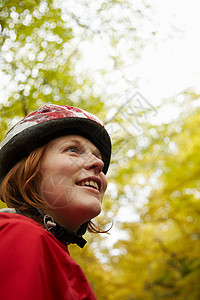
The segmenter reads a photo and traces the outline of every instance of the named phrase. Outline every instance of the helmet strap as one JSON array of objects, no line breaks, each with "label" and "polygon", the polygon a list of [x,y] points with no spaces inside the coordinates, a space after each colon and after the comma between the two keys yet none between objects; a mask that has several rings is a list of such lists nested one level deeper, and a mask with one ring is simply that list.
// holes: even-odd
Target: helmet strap
[{"label": "helmet strap", "polygon": [[[57,239],[63,242],[67,242],[67,244],[76,244],[80,247],[83,248],[87,242],[82,236],[83,235],[84,235],[86,231],[88,226],[88,222],[87,222],[80,226],[80,227],[77,232],[71,232],[66,229],[58,224],[59,223],[56,223],[50,215],[44,215],[42,211],[38,209],[36,209],[38,214],[42,215],[43,217],[43,221],[45,229],[55,236]],[[19,214],[23,215],[23,213],[17,209],[16,208],[16,212]]]}]

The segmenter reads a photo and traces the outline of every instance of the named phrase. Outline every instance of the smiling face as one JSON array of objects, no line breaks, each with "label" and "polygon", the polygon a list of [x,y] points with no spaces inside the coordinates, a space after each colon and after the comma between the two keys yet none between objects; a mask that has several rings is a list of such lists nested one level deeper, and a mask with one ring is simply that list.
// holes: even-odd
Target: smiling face
[{"label": "smiling face", "polygon": [[101,211],[101,206],[104,194],[107,187],[107,180],[105,175],[102,171],[104,165],[99,151],[90,141],[83,137],[78,135],[67,135],[53,140],[47,145],[41,161],[41,169],[42,179],[40,183],[40,188],[44,198],[48,203],[49,208],[47,212],[51,215],[58,224],[73,232],[78,230],[81,225],[98,215]]}]

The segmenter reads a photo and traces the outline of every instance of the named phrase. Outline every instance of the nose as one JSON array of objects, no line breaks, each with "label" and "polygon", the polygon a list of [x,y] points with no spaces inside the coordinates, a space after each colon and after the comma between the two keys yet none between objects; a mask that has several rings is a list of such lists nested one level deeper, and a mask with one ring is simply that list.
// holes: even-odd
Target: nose
[{"label": "nose", "polygon": [[97,173],[98,174],[102,172],[104,166],[104,162],[99,158],[91,153],[89,154],[85,157],[84,168],[87,170],[94,169]]}]

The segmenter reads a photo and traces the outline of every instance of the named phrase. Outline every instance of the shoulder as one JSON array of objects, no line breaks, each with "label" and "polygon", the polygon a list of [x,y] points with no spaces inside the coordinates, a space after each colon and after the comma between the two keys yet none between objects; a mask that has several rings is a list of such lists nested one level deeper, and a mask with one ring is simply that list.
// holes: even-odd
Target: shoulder
[{"label": "shoulder", "polygon": [[[22,299],[71,299],[96,299],[86,278],[81,269],[77,264],[70,256],[66,246],[59,242],[55,237],[36,222],[24,216],[10,213],[0,213],[0,237],[1,241],[0,254],[0,259],[1,271],[4,275],[4,280],[13,286],[12,294],[20,289],[24,292]],[[32,294],[32,298],[28,297],[30,290]],[[1,294],[2,292],[1,282],[0,280]]]},{"label": "shoulder", "polygon": [[1,242],[0,253],[0,257],[6,257],[10,260],[15,261],[22,260],[24,265],[34,265],[35,267],[41,265],[44,269],[44,265],[50,261],[54,261],[65,262],[68,256],[68,251],[66,246],[60,242],[50,233],[46,230],[39,224],[33,220],[21,215],[8,213],[0,213],[0,238]]},{"label": "shoulder", "polygon": [[9,248],[10,250],[13,249],[12,251],[29,251],[29,250],[37,247],[42,238],[46,233],[42,226],[27,217],[20,215],[12,213],[0,213],[0,230],[1,248],[5,250]]},{"label": "shoulder", "polygon": [[44,230],[42,226],[33,220],[27,217],[13,213],[0,213],[0,234],[4,233],[8,233],[9,230],[14,230],[19,232],[20,231],[24,233],[29,232],[36,233],[42,232]]},{"label": "shoulder", "polygon": [[0,213],[0,233],[1,245],[4,244],[5,246],[9,244],[14,244],[18,247],[35,248],[41,248],[41,243],[45,247],[50,246],[54,248],[57,248],[65,252],[67,251],[67,247],[66,247],[56,239],[53,235],[43,228],[40,224],[33,220],[25,216],[13,213]]}]

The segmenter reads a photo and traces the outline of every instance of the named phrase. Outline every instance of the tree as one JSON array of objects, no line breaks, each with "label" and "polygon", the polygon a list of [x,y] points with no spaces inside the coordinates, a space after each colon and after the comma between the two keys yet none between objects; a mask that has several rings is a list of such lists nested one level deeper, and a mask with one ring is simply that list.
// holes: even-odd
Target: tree
[{"label": "tree", "polygon": [[[124,57],[132,57],[134,61],[145,41],[150,41],[155,34],[153,25],[148,27],[145,40],[142,31],[142,20],[150,21],[147,15],[150,9],[147,3],[138,1],[133,5],[127,1],[99,1],[94,7],[93,2],[77,1],[74,5],[60,1],[30,0],[20,2],[3,0],[1,4],[0,43],[1,70],[8,75],[7,90],[11,84],[8,100],[0,106],[1,114],[1,133],[5,132],[17,120],[16,116],[21,117],[45,102],[49,102],[61,104],[67,103],[69,105],[74,104],[98,114],[105,119],[105,113],[102,109],[102,99],[106,100],[113,97],[105,94],[105,83],[114,89],[117,83],[105,81],[105,72],[110,74],[110,78],[114,77],[112,73],[114,70],[123,73],[121,66],[124,62]],[[108,57],[110,61],[110,69],[102,69],[95,73],[88,69],[78,71],[80,62],[81,53],[80,48],[83,43],[94,40],[99,38],[108,50]],[[123,49],[123,44],[128,35],[130,42],[126,46],[126,55]],[[96,76],[98,80],[94,80]]]},{"label": "tree", "polygon": [[[199,190],[199,116],[200,112],[199,108],[191,109],[195,101],[190,94],[185,101],[185,111],[178,120],[165,124],[152,127],[146,126],[142,137],[138,136],[137,141],[148,137],[149,143],[143,143],[142,149],[137,152],[132,160],[125,164],[126,182],[133,194],[128,198],[134,212],[138,200],[134,201],[138,191],[143,191],[143,200],[146,196],[145,202],[138,210],[140,218],[137,222],[119,224],[120,228],[128,233],[129,238],[125,241],[121,240],[114,246],[118,251],[116,256],[108,256],[112,274],[118,274],[117,278],[114,277],[114,285],[119,287],[117,293],[113,291],[111,299],[195,299],[199,299],[200,293],[199,283],[200,275],[200,259],[199,250],[200,242],[199,227],[200,223],[199,204],[200,195]],[[149,194],[145,196],[145,190],[148,186]]]},{"label": "tree", "polygon": [[91,106],[93,113],[102,109],[102,104],[98,97],[93,97],[91,93],[88,95],[87,87],[90,88],[90,82],[87,86],[83,82],[79,83],[73,71],[73,65],[72,56],[76,54],[76,48],[72,42],[74,35],[71,27],[66,24],[62,19],[61,9],[55,7],[53,1],[22,1],[19,3],[15,1],[1,1],[1,60],[2,70],[10,76],[10,81],[14,86],[7,102],[1,104],[1,134],[7,130],[17,119],[16,117],[23,117],[30,111],[47,102],[72,105],[78,102],[81,107],[86,107],[85,102],[87,98],[87,108]]}]

